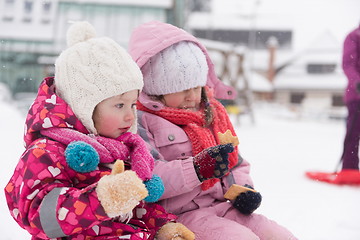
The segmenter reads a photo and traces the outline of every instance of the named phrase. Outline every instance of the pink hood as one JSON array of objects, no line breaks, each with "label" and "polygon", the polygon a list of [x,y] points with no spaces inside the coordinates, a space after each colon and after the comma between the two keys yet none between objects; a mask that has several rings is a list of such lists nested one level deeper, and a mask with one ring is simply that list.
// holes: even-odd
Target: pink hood
[{"label": "pink hood", "polygon": [[56,94],[55,86],[53,77],[48,77],[44,79],[39,88],[38,93],[33,103],[30,108],[26,118],[24,137],[25,147],[28,147],[32,142],[41,137],[40,131],[53,128],[66,128],[73,129],[82,133],[88,134],[87,130],[77,117],[75,115],[68,104]]},{"label": "pink hood", "polygon": [[152,21],[137,27],[133,32],[129,44],[129,53],[140,68],[152,57],[169,46],[182,41],[189,41],[197,44],[204,53],[206,57],[209,69],[207,85],[214,90],[215,98],[222,99],[233,99],[237,96],[235,89],[226,85],[217,78],[213,64],[206,49],[194,36],[179,28],[169,24],[156,21]]}]

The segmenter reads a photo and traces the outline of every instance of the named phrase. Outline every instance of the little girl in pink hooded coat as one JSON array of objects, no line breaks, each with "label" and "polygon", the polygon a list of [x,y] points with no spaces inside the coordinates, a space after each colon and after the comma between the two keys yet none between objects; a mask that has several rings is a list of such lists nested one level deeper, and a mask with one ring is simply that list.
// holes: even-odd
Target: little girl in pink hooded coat
[{"label": "little girl in pink hooded coat", "polygon": [[134,30],[130,40],[129,49],[130,54],[139,66],[144,76],[144,87],[139,97],[138,104],[138,134],[153,147],[152,153],[156,160],[154,172],[164,180],[165,191],[159,202],[168,211],[178,215],[178,220],[194,232],[197,240],[254,240],[258,239],[287,240],[292,240],[296,239],[288,230],[262,215],[253,213],[261,203],[261,196],[259,192],[248,191],[239,195],[232,201],[227,201],[223,196],[232,184],[245,185],[253,189],[253,183],[249,175],[250,166],[248,162],[240,157],[238,153],[238,148],[230,144],[221,144],[217,133],[229,130],[234,136],[236,134],[224,108],[215,98],[224,99],[236,98],[236,94],[232,88],[225,85],[216,77],[213,65],[205,48],[197,39],[183,30],[169,24],[154,21],[142,25]]}]

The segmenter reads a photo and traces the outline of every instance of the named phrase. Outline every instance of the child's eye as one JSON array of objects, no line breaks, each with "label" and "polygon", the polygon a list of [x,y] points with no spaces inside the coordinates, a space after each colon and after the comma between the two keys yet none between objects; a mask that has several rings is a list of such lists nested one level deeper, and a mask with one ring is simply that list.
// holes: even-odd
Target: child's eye
[{"label": "child's eye", "polygon": [[115,107],[117,108],[121,108],[125,105],[121,103],[122,104],[116,104]]}]

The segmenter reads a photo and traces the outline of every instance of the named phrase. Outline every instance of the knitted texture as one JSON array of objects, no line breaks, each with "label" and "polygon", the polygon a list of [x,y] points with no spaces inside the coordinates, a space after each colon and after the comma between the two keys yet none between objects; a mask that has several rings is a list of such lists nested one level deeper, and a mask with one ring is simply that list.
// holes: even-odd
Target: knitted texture
[{"label": "knitted texture", "polygon": [[159,199],[163,194],[165,189],[163,183],[162,179],[157,175],[154,174],[151,179],[144,181],[144,183],[148,192],[148,196],[144,199],[144,201],[149,202],[155,202],[159,200]]},{"label": "knitted texture", "polygon": [[[233,205],[237,210],[246,215],[248,215],[255,211],[260,205],[262,200],[262,197],[260,193],[251,191],[247,191],[239,194],[236,198],[233,203]],[[252,189],[254,188],[249,185],[245,184],[245,187],[252,188]]]},{"label": "knitted texture", "polygon": [[[166,107],[158,111],[154,111],[147,108],[139,102],[137,104],[139,110],[145,111],[161,117],[181,127],[186,133],[192,144],[193,155],[195,155],[206,149],[220,144],[217,132],[225,133],[229,128],[233,136],[237,136],[225,109],[221,103],[214,98],[207,87],[205,87],[209,101],[213,114],[213,120],[210,128],[204,127],[206,126],[204,114],[204,110],[197,111],[197,112],[181,109]],[[234,151],[229,154],[229,170],[238,163],[238,151],[236,146]],[[202,182],[202,189],[207,190],[220,180],[215,178],[216,179],[210,179]]]},{"label": "knitted texture", "polygon": [[[106,99],[133,90],[141,90],[143,86],[142,73],[125,49],[109,38],[103,37],[99,38],[95,38],[95,30],[88,22],[77,22],[70,27],[67,33],[68,48],[62,52],[55,62],[55,79],[56,91],[59,96],[67,102],[77,117],[84,125],[90,133],[97,134],[92,118],[93,112],[97,104]],[[136,133],[136,128],[131,131]]]},{"label": "knitted texture", "polygon": [[158,232],[155,239],[160,240],[170,240],[168,239],[175,240],[194,240],[195,238],[195,234],[185,227],[183,224],[179,223],[172,222],[168,222],[168,223],[161,227],[161,228]]},{"label": "knitted texture", "polygon": [[208,71],[208,67],[205,55],[197,45],[191,42],[184,41],[170,46],[149,59],[141,69],[144,77],[144,92],[149,95],[161,95],[178,92],[200,86],[205,86],[207,79]]},{"label": "knitted texture", "polygon": [[76,171],[81,173],[94,171],[98,167],[99,161],[99,156],[95,149],[89,144],[86,143],[81,141],[75,141],[70,143],[67,147],[65,151],[65,156],[67,163],[70,167]]},{"label": "knitted texture", "polygon": [[220,178],[227,174],[229,170],[228,167],[229,162],[228,158],[228,154],[234,150],[233,144],[229,143],[230,144],[219,145],[212,147],[206,149],[202,151],[194,157],[194,163],[195,169],[199,178],[199,180],[203,182],[205,180],[215,178]]},{"label": "knitted texture", "polygon": [[91,137],[88,135],[84,134],[72,129],[66,128],[52,128],[48,129],[41,130],[41,134],[55,140],[67,145],[74,141],[81,141],[86,143],[90,145],[95,149],[98,154],[100,158],[100,163],[112,163],[115,159],[119,159],[127,161],[130,155],[130,152],[128,147],[120,142],[114,139],[107,138],[99,136],[95,137]]},{"label": "knitted texture", "polygon": [[120,216],[122,219],[124,221],[132,217],[132,210],[138,205],[140,201],[146,197],[148,193],[145,186],[141,180],[134,171],[126,171],[119,174],[103,176],[98,182],[96,189],[97,195],[104,209],[108,216],[112,218]]},{"label": "knitted texture", "polygon": [[128,132],[128,133],[123,134],[115,140],[123,142],[130,150],[130,157],[131,169],[137,173],[140,178],[144,181],[152,178],[152,173],[154,166],[154,160],[147,147],[144,140],[137,134],[133,134]]},{"label": "knitted texture", "polygon": [[143,140],[138,135],[130,133],[125,133],[123,137],[117,140],[98,136],[93,138],[87,135],[80,133],[75,130],[63,128],[54,128],[46,130],[42,130],[41,134],[68,145],[69,144],[74,141],[82,141],[89,144],[96,150],[99,155],[101,163],[112,163],[114,159],[118,159],[123,160],[131,165],[131,169],[144,181],[152,178],[152,173],[154,166],[154,161]]}]

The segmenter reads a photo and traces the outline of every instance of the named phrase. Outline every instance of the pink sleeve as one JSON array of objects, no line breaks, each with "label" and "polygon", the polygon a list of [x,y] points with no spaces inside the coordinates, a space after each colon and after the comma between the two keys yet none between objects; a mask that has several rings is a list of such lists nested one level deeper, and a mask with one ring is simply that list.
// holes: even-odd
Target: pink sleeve
[{"label": "pink sleeve", "polygon": [[357,30],[349,34],[346,38],[344,42],[343,57],[343,68],[344,72],[348,79],[350,84],[360,83],[360,77],[359,60],[360,62],[359,55],[359,47],[360,31],[358,28]]},{"label": "pink sleeve", "polygon": [[159,200],[165,199],[184,194],[185,193],[190,192],[201,184],[196,174],[192,158],[187,159],[183,160],[164,161],[158,160],[155,162],[155,166],[154,173],[160,176],[164,183],[165,191],[163,195]]},{"label": "pink sleeve", "polygon": [[224,192],[226,192],[229,187],[233,184],[243,185],[247,184],[253,186],[253,182],[250,176],[250,164],[244,159],[242,159],[242,162],[237,166],[236,166],[231,170],[229,175],[225,177],[224,181],[223,182],[225,183],[225,187]]},{"label": "pink sleeve", "polygon": [[[95,185],[91,185],[87,188],[81,189],[74,188],[69,173],[65,171],[63,165],[65,161],[59,146],[42,142],[38,142],[34,146],[30,147],[23,155],[18,164],[11,179],[6,187],[5,192],[8,205],[13,217],[21,227],[25,229],[32,235],[41,238],[52,238],[61,237],[81,231],[109,218],[106,215],[97,198],[95,191]],[[86,221],[79,221],[85,217]]]}]

